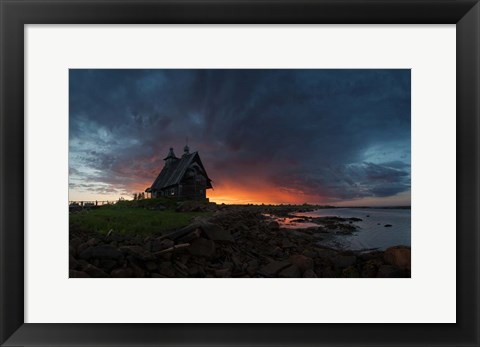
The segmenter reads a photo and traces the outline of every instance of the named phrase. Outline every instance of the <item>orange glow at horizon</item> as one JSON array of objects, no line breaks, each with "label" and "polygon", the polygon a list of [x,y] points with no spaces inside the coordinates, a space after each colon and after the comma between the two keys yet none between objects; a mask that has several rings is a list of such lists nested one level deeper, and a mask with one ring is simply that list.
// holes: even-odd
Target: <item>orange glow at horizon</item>
[{"label": "orange glow at horizon", "polygon": [[319,196],[317,196],[306,194],[300,191],[289,190],[273,186],[268,184],[251,186],[252,185],[243,185],[236,183],[224,182],[221,184],[216,186],[212,189],[207,189],[207,198],[209,198],[211,202],[230,204],[292,204],[315,203],[321,203],[323,199]]}]

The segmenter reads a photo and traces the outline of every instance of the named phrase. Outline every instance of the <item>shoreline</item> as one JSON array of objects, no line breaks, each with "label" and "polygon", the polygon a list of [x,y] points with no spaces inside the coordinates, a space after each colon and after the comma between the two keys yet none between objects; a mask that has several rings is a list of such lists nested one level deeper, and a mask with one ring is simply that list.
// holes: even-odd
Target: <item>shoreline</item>
[{"label": "shoreline", "polygon": [[165,234],[155,234],[146,236],[122,234],[112,230],[105,235],[98,233],[70,230],[70,277],[155,277],[160,278],[183,277],[272,278],[331,277],[410,277],[410,247],[400,245],[388,248],[384,251],[372,250],[355,251],[335,249],[319,245],[317,241],[329,235],[348,235],[356,230],[352,222],[354,218],[326,217],[315,217],[316,228],[281,228],[279,223],[268,218],[263,214],[269,214],[279,218],[302,218],[291,214],[311,211],[317,208],[309,206],[238,206],[190,203],[179,209],[179,213],[199,209],[212,212],[211,216],[197,217],[187,226]]}]

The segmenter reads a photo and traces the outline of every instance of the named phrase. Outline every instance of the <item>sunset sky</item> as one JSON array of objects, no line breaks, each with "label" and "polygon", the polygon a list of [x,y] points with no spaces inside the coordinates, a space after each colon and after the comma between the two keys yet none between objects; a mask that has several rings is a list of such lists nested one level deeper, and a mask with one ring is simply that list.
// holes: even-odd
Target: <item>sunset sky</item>
[{"label": "sunset sky", "polygon": [[135,70],[71,69],[69,75],[69,200],[116,200],[122,196],[126,199],[150,186],[162,168],[169,148],[173,147],[176,155],[181,157],[187,136],[191,152],[198,151],[214,187],[207,194],[211,201],[230,203],[311,203],[339,205],[410,205],[411,155],[411,87],[410,70],[214,70]]}]

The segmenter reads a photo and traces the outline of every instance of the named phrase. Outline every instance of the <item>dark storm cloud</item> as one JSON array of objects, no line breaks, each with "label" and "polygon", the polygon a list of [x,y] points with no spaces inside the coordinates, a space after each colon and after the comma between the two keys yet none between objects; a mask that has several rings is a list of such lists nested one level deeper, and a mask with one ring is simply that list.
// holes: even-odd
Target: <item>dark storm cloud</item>
[{"label": "dark storm cloud", "polygon": [[171,145],[179,156],[188,136],[192,150],[198,150],[214,182],[242,180],[247,183],[261,177],[268,179],[280,188],[307,191],[327,197],[332,200],[368,197],[383,197],[410,190],[410,70],[70,70],[70,167],[75,170],[76,179],[93,180],[128,191],[135,182],[151,182],[163,165],[162,160]]}]

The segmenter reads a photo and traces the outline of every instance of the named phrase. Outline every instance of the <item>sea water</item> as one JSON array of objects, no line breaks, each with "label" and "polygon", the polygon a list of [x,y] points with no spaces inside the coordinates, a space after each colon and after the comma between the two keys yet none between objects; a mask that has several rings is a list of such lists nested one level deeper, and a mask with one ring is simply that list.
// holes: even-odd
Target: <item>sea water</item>
[{"label": "sea water", "polygon": [[[351,223],[357,227],[357,231],[350,235],[334,235],[328,236],[318,243],[326,246],[339,249],[360,250],[376,249],[383,250],[391,246],[402,245],[411,246],[411,209],[401,209],[361,208],[336,208],[332,209],[321,209],[309,212],[300,212],[293,214],[297,216],[320,217],[334,216],[346,218],[350,218],[355,217],[363,220]],[[305,228],[319,225],[308,222],[295,222],[293,218],[278,219],[281,227],[288,228]],[[384,225],[391,225],[389,228]]]}]

